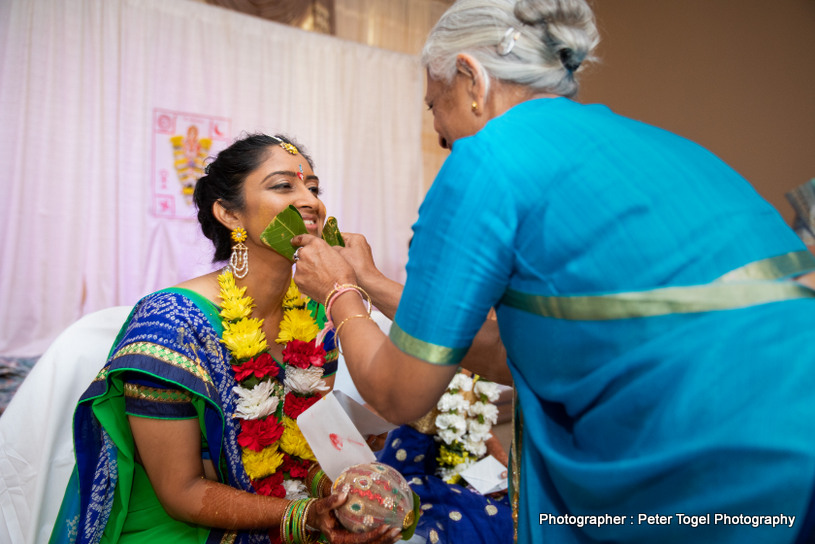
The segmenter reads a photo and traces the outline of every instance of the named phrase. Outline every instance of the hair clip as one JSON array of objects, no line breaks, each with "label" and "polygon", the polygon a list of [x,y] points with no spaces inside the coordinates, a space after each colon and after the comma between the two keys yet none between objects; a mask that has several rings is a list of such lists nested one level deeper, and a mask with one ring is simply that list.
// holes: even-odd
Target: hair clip
[{"label": "hair clip", "polygon": [[279,145],[285,150],[292,155],[297,155],[298,153],[298,149],[293,145],[289,143],[285,142],[281,142]]},{"label": "hair clip", "polygon": [[512,50],[517,40],[521,35],[520,31],[516,31],[515,27],[509,27],[496,47],[499,55],[504,56],[508,55]]}]

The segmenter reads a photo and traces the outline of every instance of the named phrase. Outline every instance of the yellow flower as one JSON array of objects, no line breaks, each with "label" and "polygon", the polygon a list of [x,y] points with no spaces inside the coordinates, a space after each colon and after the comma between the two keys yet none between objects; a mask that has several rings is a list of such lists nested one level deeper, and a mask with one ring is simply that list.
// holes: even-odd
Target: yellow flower
[{"label": "yellow flower", "polygon": [[237,321],[249,317],[252,312],[252,308],[245,305],[231,305],[227,306],[225,305],[219,314],[223,321]]},{"label": "yellow flower", "polygon": [[293,456],[316,461],[316,458],[313,453],[306,440],[302,434],[295,420],[283,415],[282,422],[284,426],[284,431],[278,443],[281,450]]},{"label": "yellow flower", "polygon": [[248,449],[242,450],[242,459],[246,473],[254,480],[262,479],[274,473],[283,461],[283,453],[279,451],[277,445],[273,445],[266,448],[259,452]]},{"label": "yellow flower", "polygon": [[290,309],[285,311],[283,319],[280,324],[280,332],[276,342],[283,344],[295,339],[308,342],[315,338],[320,331],[310,312],[306,309]]},{"label": "yellow flower", "polygon": [[225,322],[222,342],[227,346],[235,359],[242,360],[252,357],[268,348],[265,336],[261,328],[263,321],[255,318],[249,318],[233,323]]},{"label": "yellow flower", "polygon": [[297,308],[301,308],[305,306],[308,299],[302,296],[294,281],[292,280],[284,298],[283,305],[283,309]]},{"label": "yellow flower", "polygon": [[237,288],[231,271],[228,270],[218,276],[220,288],[220,295],[222,302],[220,315],[224,321],[233,321],[247,317],[251,314],[252,310],[255,306],[252,298],[244,295],[246,287]]},{"label": "yellow flower", "polygon": [[247,237],[247,231],[242,227],[238,227],[233,229],[231,233],[231,238],[233,242],[239,243],[245,241]]},{"label": "yellow flower", "polygon": [[460,454],[450,450],[443,446],[441,446],[439,450],[439,456],[437,459],[442,465],[454,467],[467,461],[469,457],[468,453],[466,451]]}]

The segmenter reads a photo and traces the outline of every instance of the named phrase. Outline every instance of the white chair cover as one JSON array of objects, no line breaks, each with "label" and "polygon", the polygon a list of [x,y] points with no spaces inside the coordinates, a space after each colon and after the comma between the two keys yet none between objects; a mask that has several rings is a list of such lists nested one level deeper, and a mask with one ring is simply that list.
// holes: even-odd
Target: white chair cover
[{"label": "white chair cover", "polygon": [[59,336],[34,366],[17,391],[0,419],[0,543],[29,544],[47,542],[60,507],[64,492],[74,465],[74,455],[72,435],[72,418],[77,401],[104,364],[117,333],[129,314],[131,307],[121,306],[105,309],[85,316],[69,327]]}]

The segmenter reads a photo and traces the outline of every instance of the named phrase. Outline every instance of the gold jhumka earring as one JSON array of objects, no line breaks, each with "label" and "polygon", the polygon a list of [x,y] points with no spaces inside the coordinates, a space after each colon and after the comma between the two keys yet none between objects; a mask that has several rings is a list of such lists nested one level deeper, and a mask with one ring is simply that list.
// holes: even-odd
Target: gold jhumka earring
[{"label": "gold jhumka earring", "polygon": [[247,233],[244,228],[239,227],[231,231],[231,240],[236,243],[232,247],[232,251],[229,262],[233,275],[237,278],[244,278],[248,272],[248,257],[247,246],[243,243],[247,238]]}]

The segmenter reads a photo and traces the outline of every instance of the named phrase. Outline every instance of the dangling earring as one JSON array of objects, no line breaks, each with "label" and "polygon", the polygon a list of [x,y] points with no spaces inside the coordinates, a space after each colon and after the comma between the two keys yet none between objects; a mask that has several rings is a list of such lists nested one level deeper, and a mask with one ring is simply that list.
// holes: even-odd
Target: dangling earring
[{"label": "dangling earring", "polygon": [[472,112],[475,113],[478,111],[478,105],[476,101],[473,101],[471,105]]},{"label": "dangling earring", "polygon": [[236,243],[232,247],[232,252],[230,258],[230,265],[233,275],[238,278],[244,278],[248,272],[248,258],[247,247],[243,243],[247,238],[246,229],[239,227],[231,231],[231,239]]}]

